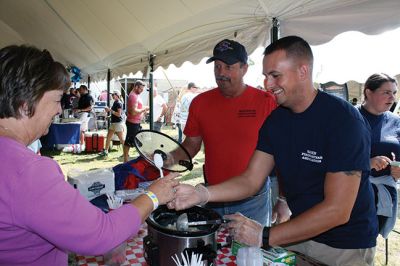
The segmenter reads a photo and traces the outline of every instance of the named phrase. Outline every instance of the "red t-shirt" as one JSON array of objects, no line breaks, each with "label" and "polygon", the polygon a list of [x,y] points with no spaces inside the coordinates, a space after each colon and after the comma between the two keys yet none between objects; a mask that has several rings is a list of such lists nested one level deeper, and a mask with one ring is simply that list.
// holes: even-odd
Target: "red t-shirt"
[{"label": "red t-shirt", "polygon": [[143,113],[133,115],[128,111],[131,109],[137,104],[137,108],[139,109],[143,108],[142,100],[141,99],[138,94],[137,94],[132,90],[128,98],[128,104],[127,121],[131,123],[140,124],[141,121],[143,117]]},{"label": "red t-shirt", "polygon": [[266,118],[277,106],[274,97],[270,94],[249,86],[240,96],[233,98],[225,98],[217,88],[203,93],[194,98],[190,106],[188,120],[184,132],[185,136],[194,137],[201,136],[203,140],[205,149],[205,175],[209,184],[217,184],[241,173],[245,170],[257,144],[259,130]]}]

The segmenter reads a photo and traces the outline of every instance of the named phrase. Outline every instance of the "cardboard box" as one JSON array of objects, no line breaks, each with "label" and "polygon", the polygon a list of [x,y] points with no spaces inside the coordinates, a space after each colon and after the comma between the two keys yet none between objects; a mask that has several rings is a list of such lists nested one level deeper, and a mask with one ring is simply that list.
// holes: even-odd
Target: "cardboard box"
[{"label": "cardboard box", "polygon": [[114,173],[111,169],[103,169],[87,171],[83,171],[75,169],[73,169],[68,173],[67,178],[68,182],[74,187],[79,190],[81,194],[85,196],[89,201],[103,194],[113,194],[115,190],[115,186]]},{"label": "cardboard box", "polygon": [[[261,251],[263,255],[263,265],[266,266],[292,266],[296,265],[296,255],[292,252],[280,247],[274,247],[267,251],[263,249],[261,249]],[[236,241],[232,241],[232,243],[231,250],[232,254],[236,256],[238,253],[239,248],[247,246]]]},{"label": "cardboard box", "polygon": [[98,133],[92,132],[89,132],[85,133],[85,151],[88,152],[100,152],[104,149],[105,137],[105,136]]},{"label": "cardboard box", "polygon": [[263,249],[261,249],[264,259],[264,265],[271,266],[279,265],[292,266],[296,265],[296,255],[292,252],[280,247],[274,247],[267,251]]}]

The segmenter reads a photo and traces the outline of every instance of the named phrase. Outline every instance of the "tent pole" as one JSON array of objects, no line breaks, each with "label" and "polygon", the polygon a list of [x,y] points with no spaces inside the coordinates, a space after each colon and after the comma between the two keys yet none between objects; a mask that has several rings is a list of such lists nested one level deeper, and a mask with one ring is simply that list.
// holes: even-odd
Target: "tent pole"
[{"label": "tent pole", "polygon": [[125,92],[124,95],[124,111],[127,113],[128,112],[127,107],[128,95],[129,97],[128,93],[130,93],[128,86],[128,82],[127,78],[125,78],[124,83]]},{"label": "tent pole", "polygon": [[91,79],[90,80],[90,75],[88,75],[88,89],[90,89]]},{"label": "tent pole", "polygon": [[271,43],[274,42],[280,38],[280,25],[279,21],[275,16],[272,20],[272,26],[270,32],[270,37]]},{"label": "tent pole", "polygon": [[[111,75],[111,71],[112,70],[108,69],[107,74],[107,105],[109,108],[110,104],[110,85]],[[108,121],[107,125],[107,129],[109,129],[110,125],[110,121]]]},{"label": "tent pole", "polygon": [[154,64],[154,60],[156,56],[152,54],[150,54],[149,59],[150,72],[149,75],[149,106],[150,110],[149,120],[150,130],[153,130],[154,127],[153,122],[153,86],[154,88],[153,82],[154,82],[153,78]]}]

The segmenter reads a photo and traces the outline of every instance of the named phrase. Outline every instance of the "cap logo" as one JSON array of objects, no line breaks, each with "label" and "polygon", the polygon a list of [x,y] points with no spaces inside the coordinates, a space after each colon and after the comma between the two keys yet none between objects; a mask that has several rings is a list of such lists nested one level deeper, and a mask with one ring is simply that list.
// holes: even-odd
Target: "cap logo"
[{"label": "cap logo", "polygon": [[217,48],[215,49],[221,52],[223,52],[227,50],[231,50],[235,49],[231,46],[231,43],[227,41],[223,41],[219,43]]}]

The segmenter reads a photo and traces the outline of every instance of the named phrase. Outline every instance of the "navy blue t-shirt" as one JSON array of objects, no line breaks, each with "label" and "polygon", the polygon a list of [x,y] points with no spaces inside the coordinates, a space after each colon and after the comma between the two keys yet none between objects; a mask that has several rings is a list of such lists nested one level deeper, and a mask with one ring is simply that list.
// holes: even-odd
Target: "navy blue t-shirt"
[{"label": "navy blue t-shirt", "polygon": [[[78,103],[78,109],[86,109],[88,107],[93,105],[94,103],[93,97],[88,93],[80,96]],[[90,111],[86,111],[89,113],[90,113]]]},{"label": "navy blue t-shirt", "polygon": [[72,107],[72,99],[73,95],[69,94],[63,93],[61,100],[61,105],[62,109],[71,109]]},{"label": "navy blue t-shirt", "polygon": [[[122,103],[118,100],[116,101],[114,101],[113,106],[111,108],[112,111],[118,112],[118,109],[122,109]],[[111,116],[111,123],[117,123],[122,122],[122,117],[120,116],[121,117],[115,116],[113,113]]]},{"label": "navy blue t-shirt", "polygon": [[257,149],[274,156],[276,168],[281,178],[282,188],[294,218],[324,200],[324,187],[326,172],[335,172],[361,170],[362,174],[358,195],[348,223],[338,226],[315,237],[312,240],[337,248],[350,249],[375,247],[378,230],[377,219],[372,188],[368,179],[370,167],[369,159],[370,151],[370,137],[369,128],[360,114],[354,107],[345,101],[320,91],[317,95],[310,107],[302,113],[294,113],[285,107],[278,107],[266,120],[260,130]]}]

